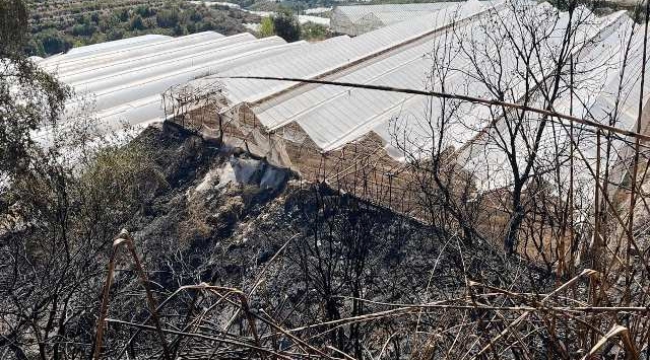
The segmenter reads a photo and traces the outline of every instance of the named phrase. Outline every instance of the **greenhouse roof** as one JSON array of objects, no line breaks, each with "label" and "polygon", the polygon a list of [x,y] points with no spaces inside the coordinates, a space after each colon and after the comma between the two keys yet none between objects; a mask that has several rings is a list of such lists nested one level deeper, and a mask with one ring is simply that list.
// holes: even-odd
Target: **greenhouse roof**
[{"label": "greenhouse roof", "polygon": [[77,96],[67,104],[68,114],[75,114],[84,108],[93,111],[100,120],[112,126],[118,126],[125,121],[131,124],[137,124],[164,119],[164,113],[161,103],[161,94],[172,86],[185,83],[200,77],[288,51],[307,44],[303,42],[288,44],[279,37],[273,37],[258,39],[247,33],[226,37],[216,32],[204,32],[191,35],[174,38],[164,36],[150,35],[80,48],[71,52],[39,61],[38,65],[45,70],[56,75],[62,82],[72,87]]},{"label": "greenhouse roof", "polygon": [[[206,85],[218,80],[231,106],[244,103],[250,106],[263,126],[278,135],[291,139],[295,134],[287,125],[297,125],[325,153],[358,141],[370,134],[378,135],[385,143],[384,150],[400,162],[410,154],[427,154],[439,128],[434,122],[443,116],[439,100],[420,95],[275,80],[233,79],[232,76],[288,77],[384,86],[409,89],[442,91],[434,70],[434,59],[449,70],[445,80],[445,91],[485,99],[494,99],[493,89],[480,80],[481,76],[497,76],[489,73],[475,74],[476,69],[499,55],[501,82],[509,85],[505,100],[516,104],[529,93],[519,75],[522,65],[513,46],[522,46],[534,40],[524,37],[506,45],[495,41],[495,34],[505,35],[526,16],[545,36],[532,69],[538,82],[551,75],[556,55],[562,50],[564,35],[568,25],[579,23],[568,45],[578,70],[576,77],[582,84],[570,95],[562,93],[557,102],[565,107],[563,111],[607,124],[617,109],[616,126],[630,130],[636,125],[641,64],[639,29],[631,41],[633,22],[623,11],[604,17],[595,16],[586,8],[579,8],[572,15],[560,12],[547,3],[534,5],[526,2],[515,8],[510,4],[467,1],[415,19],[388,26],[353,38],[332,39],[314,46],[308,53],[303,50],[263,60],[198,80],[193,83]],[[456,120],[445,125],[446,139],[445,148],[467,149],[465,166],[468,171],[482,174],[480,187],[487,189],[508,185],[508,177],[497,172],[508,171],[505,156],[481,138],[495,136],[494,131],[485,133],[494,116],[492,108],[465,102],[459,103],[455,113]],[[561,127],[550,127],[541,142],[555,152],[558,140],[566,147],[570,141]],[[629,43],[630,58],[627,62],[624,81],[620,82],[624,51]],[[648,98],[650,88],[646,82],[644,101]],[[526,144],[518,144],[522,147],[521,156],[526,157]],[[587,156],[593,157],[592,146],[586,150]],[[531,124],[541,120],[530,118]],[[616,95],[623,83],[618,100]]]},{"label": "greenhouse roof", "polygon": [[458,2],[436,2],[432,3],[391,4],[371,5],[361,5],[339,6],[335,7],[333,11],[339,12],[342,15],[346,16],[350,21],[355,22],[370,14],[375,16],[386,25],[388,25],[437,11],[449,6],[456,5]]},{"label": "greenhouse roof", "polygon": [[[469,1],[450,4],[436,11],[353,37],[341,36],[314,43],[298,42],[289,44],[277,37],[258,39],[248,33],[230,36],[209,32],[174,38],[149,36],[83,49],[40,61],[39,65],[73,87],[82,97],[70,103],[68,108],[71,113],[86,106],[85,93],[93,100],[97,116],[112,126],[119,127],[122,120],[134,125],[165,118],[161,94],[178,85],[186,84],[197,89],[209,89],[216,84],[222,89],[226,105],[223,114],[242,105],[249,107],[266,130],[290,140],[292,133],[287,126],[298,126],[322,152],[327,153],[358,141],[371,134],[383,140],[383,150],[399,162],[413,154],[427,154],[437,131],[445,130],[446,136],[445,148],[465,150],[461,155],[465,169],[478,175],[480,187],[488,189],[507,185],[508,177],[498,174],[507,168],[506,159],[486,138],[497,136],[503,124],[490,128],[497,109],[466,102],[454,102],[454,118],[442,127],[436,121],[445,117],[441,100],[421,95],[285,81],[233,78],[242,76],[284,77],[332,81],[422,90],[444,91],[478,98],[495,99],[494,89],[481,80],[495,77],[508,86],[508,92],[502,95],[504,101],[518,103],[537,89],[530,90],[520,75],[523,66],[517,52],[534,41],[542,41],[531,66],[536,83],[541,84],[551,75],[556,54],[569,50],[581,85],[569,94],[559,94],[555,110],[605,123],[612,122],[612,114],[616,114],[615,126],[630,130],[636,125],[640,87],[642,35],[623,11],[599,18],[583,7],[570,14],[559,11],[547,3]],[[524,36],[512,41],[499,41],[499,36],[511,36],[511,31],[521,25],[521,21],[529,21],[541,35],[541,40]],[[559,140],[564,147],[571,141],[560,127],[550,127],[541,142],[556,147]],[[568,24],[577,24],[568,44],[563,41]],[[647,81],[643,101],[649,97],[650,89]],[[488,68],[497,57],[499,68]],[[584,152],[593,158],[593,145]],[[524,157],[526,144],[518,144]],[[531,116],[530,124],[543,120]]]}]

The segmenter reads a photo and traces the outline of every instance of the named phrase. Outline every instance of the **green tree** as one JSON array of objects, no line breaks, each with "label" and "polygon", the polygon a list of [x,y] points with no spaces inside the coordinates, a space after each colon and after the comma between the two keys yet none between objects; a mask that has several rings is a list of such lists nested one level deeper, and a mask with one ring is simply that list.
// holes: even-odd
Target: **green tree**
[{"label": "green tree", "polygon": [[259,32],[259,36],[262,37],[267,37],[271,36],[275,34],[274,23],[273,19],[270,17],[264,17],[261,22]]},{"label": "green tree", "polygon": [[124,31],[123,31],[120,29],[111,29],[107,34],[107,40],[110,41],[122,39],[124,36]]},{"label": "green tree", "polygon": [[75,25],[72,29],[72,34],[76,36],[90,37],[91,36],[97,31],[97,27],[89,23],[82,23],[84,24],[79,24]]},{"label": "green tree", "polygon": [[[31,133],[43,126],[57,121],[64,107],[64,103],[70,92],[52,77],[38,68],[26,55],[27,39],[26,35],[29,31],[27,7],[19,0],[1,0],[0,5],[0,63],[4,63],[0,68],[0,177],[6,178],[17,172],[27,169],[33,156],[34,144]],[[61,50],[63,41],[59,38],[44,37],[43,42],[46,51]],[[0,178],[0,184],[4,179]]]},{"label": "green tree", "polygon": [[317,24],[310,22],[308,22],[304,24],[303,23],[301,33],[303,38],[307,40],[321,40],[327,38],[327,29],[324,25]]},{"label": "green tree", "polygon": [[142,17],[145,18],[153,16],[155,14],[155,10],[154,12],[151,7],[143,5],[139,6],[135,9],[136,14],[137,14]]},{"label": "green tree", "polygon": [[188,32],[187,28],[184,25],[178,24],[174,27],[174,34],[175,36],[179,36],[186,35]]},{"label": "green tree", "polygon": [[140,15],[136,15],[131,21],[130,25],[130,29],[133,31],[139,30],[143,30],[146,28],[142,18]]},{"label": "green tree", "polygon": [[276,35],[281,37],[288,42],[292,42],[300,40],[301,30],[300,25],[296,17],[289,14],[282,14],[274,17],[273,20],[273,26],[275,30]]},{"label": "green tree", "polygon": [[[0,0],[0,354],[2,359],[64,359],[81,358],[87,355],[89,332],[94,321],[92,317],[98,307],[97,295],[100,291],[106,263],[106,253],[116,232],[140,209],[144,186],[130,181],[156,178],[156,174],[146,169],[152,162],[133,146],[128,149],[102,147],[102,151],[98,153],[89,146],[90,141],[99,141],[83,124],[92,120],[76,115],[63,129],[57,125],[63,113],[65,101],[71,93],[52,77],[38,68],[26,55],[28,16],[26,7],[20,0]],[[47,146],[41,146],[33,140],[33,133],[47,129]]]},{"label": "green tree", "polygon": [[122,22],[126,22],[128,21],[130,17],[128,9],[124,9],[117,12],[116,14],[120,20]]},{"label": "green tree", "polygon": [[203,14],[195,9],[190,9],[189,12],[189,19],[194,22],[199,22],[203,20]]},{"label": "green tree", "polygon": [[198,25],[197,28],[200,31],[211,31],[215,29],[217,27],[211,19],[201,22],[199,27]]},{"label": "green tree", "polygon": [[68,41],[65,37],[59,30],[49,29],[42,32],[35,36],[34,40],[40,43],[44,53],[38,55],[43,55],[60,53],[65,52],[72,47],[72,43]]},{"label": "green tree", "polygon": [[156,15],[156,20],[159,27],[166,28],[172,28],[176,26],[179,22],[179,15],[178,10],[174,9],[168,9],[158,12]]}]

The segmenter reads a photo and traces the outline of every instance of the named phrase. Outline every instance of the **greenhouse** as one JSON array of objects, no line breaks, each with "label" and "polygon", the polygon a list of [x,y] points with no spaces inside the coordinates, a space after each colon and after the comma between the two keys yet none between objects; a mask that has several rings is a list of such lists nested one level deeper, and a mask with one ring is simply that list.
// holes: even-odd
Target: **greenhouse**
[{"label": "greenhouse", "polygon": [[82,109],[88,109],[103,123],[111,127],[126,122],[133,125],[144,124],[154,121],[161,121],[164,117],[160,95],[173,85],[181,84],[200,77],[285,52],[306,44],[302,43],[288,44],[278,37],[259,39],[248,33],[227,37],[214,32],[205,32],[176,38],[154,35],[150,35],[80,48],[63,55],[55,56],[38,62],[43,69],[56,75],[60,80],[74,89],[77,96],[67,104],[67,110],[71,115]]},{"label": "greenhouse", "polygon": [[[411,186],[413,176],[405,165],[421,159],[444,156],[459,165],[453,171],[471,174],[477,195],[512,186],[521,172],[535,171],[538,178],[560,190],[568,178],[580,185],[580,200],[588,205],[595,189],[590,179],[599,160],[622,164],[609,174],[614,184],[622,183],[629,160],[629,139],[621,133],[645,129],[647,118],[638,125],[638,106],[648,101],[648,81],[640,99],[643,34],[624,11],[598,17],[586,8],[578,8],[571,14],[557,10],[550,4],[524,1],[488,2],[472,1],[434,4],[425,14],[355,36],[337,36],[318,43],[297,42],[289,44],[277,37],[258,39],[248,33],[226,37],[211,31],[177,38],[149,36],[88,47],[40,61],[39,65],[73,87],[81,96],[67,106],[70,113],[83,109],[91,102],[98,118],[111,127],[120,127],[124,121],[134,125],[169,119],[186,126],[196,126],[205,134],[246,150],[279,166],[290,168],[306,179],[324,181],[357,192],[361,178],[365,191],[375,186],[375,194],[366,196],[380,204],[393,201],[382,187],[387,183],[403,190]],[[620,129],[616,138],[610,134],[607,155],[599,155],[599,139],[593,129],[546,113],[552,111]],[[484,103],[423,95],[428,91],[454,94],[470,99],[520,104],[545,111],[518,111]],[[290,81],[280,78],[289,78],[412,90],[393,91]],[[513,168],[532,159],[535,163],[527,167]],[[580,154],[582,162],[569,165]],[[255,80],[251,76],[276,78]]]},{"label": "greenhouse", "polygon": [[[535,167],[544,172],[556,167],[553,177],[543,179],[548,184],[572,180],[580,184],[585,204],[593,195],[593,182],[588,181],[596,162],[596,138],[593,130],[536,113],[527,113],[516,134],[509,133],[509,118],[516,120],[519,114],[497,107],[393,91],[381,91],[323,84],[307,84],[288,81],[233,78],[239,76],[288,77],[416,90],[447,92],[488,100],[498,95],[496,87],[504,86],[503,101],[510,103],[525,103],[534,108],[547,108],[543,84],[557,71],[566,74],[567,61],[557,70],[557,55],[565,53],[573,65],[572,85],[567,75],[558,80],[560,91],[551,95],[554,110],[626,130],[635,130],[640,86],[642,32],[623,11],[599,18],[586,8],[579,8],[572,14],[560,12],[549,4],[468,1],[456,4],[412,20],[395,24],[351,38],[342,37],[311,45],[309,53],[299,49],[193,81],[186,86],[197,92],[218,88],[221,95],[219,122],[227,125],[221,129],[227,140],[283,166],[291,168],[307,178],[314,178],[334,184],[357,183],[360,172],[365,176],[364,186],[384,184],[390,179],[394,186],[407,187],[412,174],[396,175],[403,171],[405,162],[431,156],[433,150],[452,154],[464,172],[472,174],[479,194],[512,186],[513,172],[511,162],[525,163],[532,151],[530,143],[539,135],[535,151]],[[629,163],[629,156],[624,150],[630,140],[621,137],[611,141],[613,149],[604,161]],[[535,61],[525,65],[517,52],[535,36],[542,39],[535,49]],[[575,147],[585,160],[568,167],[568,156],[558,149]],[[525,20],[537,34],[521,33],[514,38],[511,30]],[[170,106],[196,113],[196,108],[175,98],[172,92]],[[625,172],[609,174],[616,185],[624,178]],[[568,28],[572,31],[571,41],[563,40]],[[372,195],[373,201],[382,202],[381,195]],[[567,124],[576,132],[568,137]],[[559,150],[563,160],[556,165]],[[646,103],[649,88],[642,99]],[[444,110],[453,107],[450,115]]]}]

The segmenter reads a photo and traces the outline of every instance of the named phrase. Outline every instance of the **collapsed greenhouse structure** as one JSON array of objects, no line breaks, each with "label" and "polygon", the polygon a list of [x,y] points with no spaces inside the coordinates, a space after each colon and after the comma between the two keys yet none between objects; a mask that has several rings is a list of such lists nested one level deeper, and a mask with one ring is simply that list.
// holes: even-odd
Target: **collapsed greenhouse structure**
[{"label": "collapsed greenhouse structure", "polygon": [[[227,37],[211,32],[175,38],[152,36],[89,47],[41,61],[40,65],[82,93],[93,94],[100,120],[118,126],[120,119],[136,125],[165,119],[243,149],[275,165],[291,169],[305,179],[322,182],[415,217],[427,217],[418,205],[423,181],[428,181],[413,164],[453,163],[445,175],[462,174],[458,179],[472,178],[463,197],[467,203],[484,196],[489,209],[506,210],[512,197],[503,195],[503,190],[522,186],[522,177],[539,179],[537,186],[564,204],[570,199],[573,223],[585,221],[595,209],[594,196],[604,189],[619,190],[629,174],[633,142],[643,136],[648,118],[639,114],[648,100],[648,81],[641,93],[643,32],[623,11],[600,17],[585,8],[563,13],[547,3],[520,1],[485,2],[440,3],[441,9],[353,37],[341,36],[316,43],[299,42],[288,44],[276,37],[257,39],[248,33]],[[281,78],[312,80],[322,83],[289,81]],[[606,131],[595,130],[593,123],[608,127]],[[519,104],[520,108],[505,107],[502,103]],[[331,83],[357,84],[362,87],[343,86]],[[609,169],[601,187],[603,169]]]}]

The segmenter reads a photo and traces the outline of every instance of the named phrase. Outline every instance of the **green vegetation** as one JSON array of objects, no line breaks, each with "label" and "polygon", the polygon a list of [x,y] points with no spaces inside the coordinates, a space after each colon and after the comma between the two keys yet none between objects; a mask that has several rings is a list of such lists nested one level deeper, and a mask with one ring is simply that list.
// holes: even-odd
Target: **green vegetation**
[{"label": "green vegetation", "polygon": [[297,18],[284,8],[285,11],[275,16],[262,18],[257,35],[260,37],[266,37],[276,35],[281,37],[288,42],[292,42],[300,40],[315,41],[325,40],[329,35],[327,27],[322,25],[309,22],[304,24],[300,24]]},{"label": "green vegetation", "polygon": [[[41,155],[34,155],[34,142],[30,134],[44,124],[50,124],[56,122],[65,100],[69,95],[69,91],[52,77],[45,73],[26,57],[23,51],[27,41],[26,30],[28,26],[27,10],[21,1],[16,0],[0,1],[0,66],[0,115],[0,191],[8,177],[24,172],[32,166],[32,160]],[[49,39],[45,44],[51,46]],[[29,101],[22,101],[22,99],[32,99]]]},{"label": "green vegetation", "polygon": [[[29,55],[47,56],[67,51],[72,48],[148,34],[160,34],[172,36],[178,36],[205,31],[214,31],[227,35],[245,32],[244,23],[256,23],[260,21],[259,16],[240,10],[218,6],[196,5],[181,1],[159,2],[132,1],[118,0],[109,2],[84,1],[74,2],[31,2],[30,37],[25,49]],[[313,41],[327,38],[327,28],[321,25],[308,23],[301,26],[292,14],[305,6],[279,5],[275,3],[273,10],[281,14],[267,20],[262,19],[259,36],[263,37],[277,35],[290,42],[301,39]]]},{"label": "green vegetation", "polygon": [[303,39],[310,41],[318,41],[326,39],[329,35],[327,27],[320,24],[317,24],[309,22],[301,25],[301,35]]},{"label": "green vegetation", "polygon": [[288,13],[282,13],[273,17],[273,27],[276,35],[282,38],[288,42],[293,42],[299,40],[301,37],[301,27],[296,17]]},{"label": "green vegetation", "polygon": [[258,33],[260,37],[266,37],[271,36],[275,34],[274,23],[272,18],[270,17],[264,17],[262,19]]},{"label": "green vegetation", "polygon": [[190,4],[186,2],[169,2],[163,3],[142,1],[142,5],[130,6],[119,1],[103,2],[84,1],[75,3],[32,3],[30,24],[31,28],[31,38],[27,45],[28,54],[45,56],[66,51],[73,47],[87,45],[147,34],[160,34],[177,36],[205,31],[216,31],[225,35],[229,35],[246,31],[242,23],[260,21],[258,16],[240,10],[223,7],[210,7]]}]

